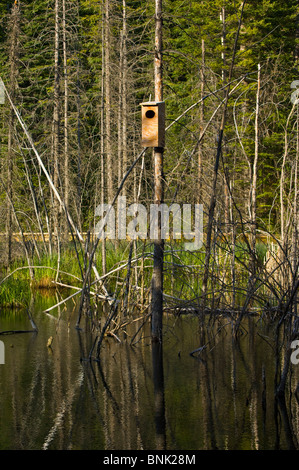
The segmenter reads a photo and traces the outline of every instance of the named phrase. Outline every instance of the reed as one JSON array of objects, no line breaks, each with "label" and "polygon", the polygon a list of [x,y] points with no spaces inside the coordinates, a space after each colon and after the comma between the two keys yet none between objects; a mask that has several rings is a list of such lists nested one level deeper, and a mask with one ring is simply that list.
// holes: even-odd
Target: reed
[{"label": "reed", "polygon": [[[234,259],[230,244],[222,241],[215,245],[211,256],[210,273],[208,281],[206,296],[208,308],[223,308],[231,309],[244,303],[249,294],[253,301],[250,305],[261,306],[278,303],[283,291],[280,282],[270,276],[267,280],[267,264],[272,255],[271,246],[264,243],[258,243],[256,247],[256,263],[258,267],[253,292],[248,292],[249,287],[251,254],[246,243],[240,240],[234,247]],[[80,253],[76,256],[73,247],[63,249],[59,257],[56,252],[51,256],[44,255],[39,258],[33,256],[32,265],[35,277],[32,279],[25,259],[18,259],[11,265],[9,270],[0,281],[0,305],[20,305],[38,290],[49,291],[49,290],[81,287],[84,273],[84,254]],[[130,271],[127,265],[130,247],[130,242],[125,240],[117,243],[106,240],[106,273],[112,272],[104,281],[107,291],[121,301],[125,295],[135,305],[143,304],[148,298],[152,272],[153,246],[150,242],[136,241]],[[204,249],[192,252],[185,251],[183,246],[179,241],[165,241],[164,266],[164,293],[167,305],[198,305],[202,294],[202,285],[205,257]],[[95,261],[99,274],[102,270],[102,250],[99,246],[96,254]]]}]

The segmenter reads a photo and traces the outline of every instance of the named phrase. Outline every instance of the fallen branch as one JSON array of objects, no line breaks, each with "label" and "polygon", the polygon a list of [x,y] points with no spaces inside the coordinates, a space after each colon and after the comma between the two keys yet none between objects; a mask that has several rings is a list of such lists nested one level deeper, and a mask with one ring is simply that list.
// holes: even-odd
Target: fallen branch
[{"label": "fallen branch", "polygon": [[[113,269],[99,278],[93,281],[90,285],[91,286],[95,285],[96,284],[112,274],[116,272],[125,268],[128,264],[128,261],[120,266],[117,266],[119,267]],[[58,303],[42,312],[46,313],[54,309],[82,292],[83,288],[78,287],[78,291],[73,294],[62,300]],[[101,295],[97,294],[95,295],[99,298],[101,298],[104,300],[108,300],[108,297],[108,296]],[[135,258],[130,262],[132,263],[139,260],[141,258],[137,257],[139,258]],[[149,259],[149,257],[147,257],[143,259]],[[115,298],[112,298],[112,300],[116,301],[115,300]],[[110,296],[109,295],[109,300],[112,297]]]},{"label": "fallen branch", "polygon": [[[0,281],[0,285],[2,284],[10,277],[15,273],[20,270],[27,269],[47,269],[52,270],[56,272],[57,270],[57,268],[55,268],[47,266],[23,266],[17,268],[13,271],[10,273]],[[70,273],[65,272],[60,270],[59,272],[62,274],[64,274],[72,277],[77,280],[82,281],[81,279],[74,275]]]},{"label": "fallen branch", "polygon": [[9,335],[13,334],[30,333],[37,333],[37,329],[32,329],[34,330],[11,330],[3,331],[1,332],[0,330],[0,335]]}]

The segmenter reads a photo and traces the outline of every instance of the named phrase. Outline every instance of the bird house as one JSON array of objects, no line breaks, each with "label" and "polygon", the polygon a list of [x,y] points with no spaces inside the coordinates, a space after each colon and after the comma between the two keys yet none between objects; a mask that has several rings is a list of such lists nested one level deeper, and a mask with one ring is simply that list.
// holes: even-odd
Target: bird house
[{"label": "bird house", "polygon": [[142,115],[142,147],[158,147],[163,148],[165,145],[165,101],[161,102],[147,102],[141,103]]}]

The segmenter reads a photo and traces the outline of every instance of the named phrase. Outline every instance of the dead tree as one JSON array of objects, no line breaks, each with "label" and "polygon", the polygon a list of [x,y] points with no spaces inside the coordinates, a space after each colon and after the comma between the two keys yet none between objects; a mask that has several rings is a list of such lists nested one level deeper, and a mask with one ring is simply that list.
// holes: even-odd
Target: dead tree
[{"label": "dead tree", "polygon": [[[161,237],[161,218],[159,218],[158,227],[158,237],[154,242],[154,252],[153,271],[151,292],[152,338],[153,341],[161,341],[162,337],[163,300],[163,266],[164,242]],[[154,62],[155,78],[155,102],[163,102],[162,62],[162,0],[156,0],[155,23],[155,58]],[[164,149],[161,147],[154,147],[154,202],[158,205],[162,204],[164,195],[163,192],[163,153]]]}]

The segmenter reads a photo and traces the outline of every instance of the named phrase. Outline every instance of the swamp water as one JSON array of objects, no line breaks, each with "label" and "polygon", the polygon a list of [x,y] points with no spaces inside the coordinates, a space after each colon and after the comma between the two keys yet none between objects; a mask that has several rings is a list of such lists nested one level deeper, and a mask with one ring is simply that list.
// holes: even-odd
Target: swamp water
[{"label": "swamp water", "polygon": [[[232,340],[230,319],[218,316],[205,331],[205,342],[207,346],[198,357],[190,357],[190,352],[203,345],[198,318],[190,315],[175,317],[167,314],[164,319],[163,362],[160,347],[152,349],[148,326],[142,330],[143,334],[132,347],[124,337],[132,338],[140,326],[139,322],[131,323],[119,337],[121,344],[110,336],[103,341],[100,362],[86,361],[93,342],[89,329],[89,319],[82,319],[81,331],[75,330],[76,310],[73,304],[59,314],[48,315],[42,312],[45,307],[38,301],[31,312],[39,332],[0,336],[5,346],[5,364],[0,364],[0,450],[66,450],[70,449],[89,450],[195,450],[212,449],[245,450],[288,449],[297,448],[299,437],[299,406],[294,392],[299,379],[299,366],[292,365],[285,407],[278,404],[274,397],[275,370],[276,364],[274,337],[275,328],[259,317],[246,318],[242,325],[242,333],[237,342]],[[0,314],[0,331],[15,330],[30,330],[31,326],[26,312],[2,310]],[[47,340],[53,336],[52,348],[47,347]]]}]

